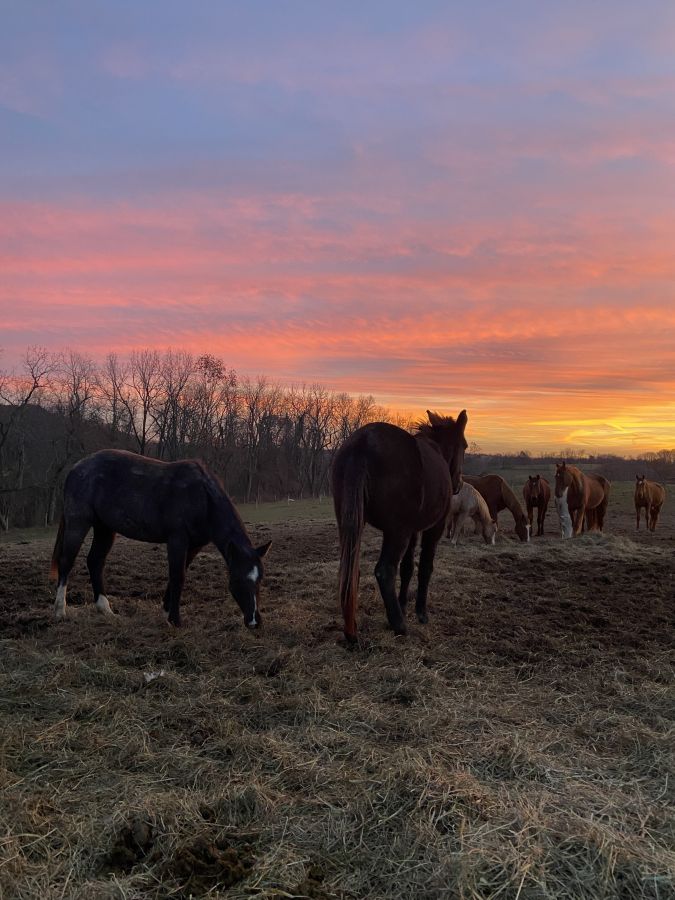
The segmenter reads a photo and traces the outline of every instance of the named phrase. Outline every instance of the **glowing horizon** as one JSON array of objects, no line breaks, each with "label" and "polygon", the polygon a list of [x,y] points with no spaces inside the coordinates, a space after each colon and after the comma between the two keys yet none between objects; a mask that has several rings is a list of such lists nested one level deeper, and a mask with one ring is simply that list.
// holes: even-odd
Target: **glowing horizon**
[{"label": "glowing horizon", "polygon": [[263,374],[284,384],[320,382],[331,389],[371,395],[384,406],[418,415],[427,408],[469,412],[468,437],[487,450],[580,449],[631,454],[675,446],[675,61],[675,7],[656,3],[649,16],[626,4],[570,5],[558,10],[516,1],[505,21],[487,3],[450,14],[443,5],[374,4],[368,12],[356,4],[330,10],[294,2],[286,15],[266,4],[203,4],[198,15],[171,1],[152,22],[138,4],[121,2],[111,9],[71,1],[62,12],[40,2],[39,30],[30,9],[15,9],[0,40],[0,125],[8,138],[0,149],[0,364],[12,364],[29,344],[76,349],[99,358],[108,351],[167,346],[216,354],[243,376]]}]

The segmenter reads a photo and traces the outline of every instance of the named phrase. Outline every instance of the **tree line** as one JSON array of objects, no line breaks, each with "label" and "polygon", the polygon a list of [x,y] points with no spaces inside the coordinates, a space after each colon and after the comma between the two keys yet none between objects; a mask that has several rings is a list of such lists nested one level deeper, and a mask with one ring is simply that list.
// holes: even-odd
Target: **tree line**
[{"label": "tree line", "polygon": [[209,354],[196,355],[180,350],[137,350],[124,357],[112,352],[101,362],[74,350],[54,353],[40,347],[29,348],[18,370],[0,370],[0,528],[52,523],[59,513],[64,476],[76,460],[102,447],[118,447],[164,460],[198,457],[219,475],[228,493],[244,502],[292,497],[316,497],[327,493],[331,453],[356,429],[371,421],[384,420],[409,428],[412,422],[375,403],[372,396],[355,397],[314,384],[284,387],[264,376],[242,377],[219,358]]},{"label": "tree line", "polygon": [[[0,529],[51,523],[59,516],[63,482],[70,467],[81,457],[104,447],[118,447],[165,460],[198,457],[217,473],[234,500],[246,502],[284,498],[317,497],[329,492],[328,476],[333,451],[355,430],[370,421],[385,420],[409,429],[414,422],[376,404],[372,396],[355,397],[314,384],[284,387],[266,377],[242,377],[219,358],[208,354],[196,355],[180,350],[137,350],[124,357],[112,352],[101,363],[77,351],[51,352],[43,347],[30,347],[17,371],[0,370]],[[614,455],[590,456],[565,448],[554,454],[487,454],[473,442],[466,459],[466,472],[496,471],[513,465],[535,471],[562,459],[599,465],[609,479],[632,480],[637,469],[656,480],[675,480],[675,449],[656,451],[630,461]]]}]

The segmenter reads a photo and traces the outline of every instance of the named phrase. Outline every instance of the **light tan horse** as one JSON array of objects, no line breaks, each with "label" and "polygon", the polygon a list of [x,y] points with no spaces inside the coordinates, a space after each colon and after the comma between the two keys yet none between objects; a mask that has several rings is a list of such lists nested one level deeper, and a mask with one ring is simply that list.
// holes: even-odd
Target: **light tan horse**
[{"label": "light tan horse", "polygon": [[634,497],[636,512],[636,527],[639,531],[641,509],[645,508],[645,523],[648,530],[654,532],[666,494],[664,486],[647,480],[644,475],[636,475],[635,497]]},{"label": "light tan horse", "polygon": [[555,483],[555,501],[561,524],[561,537],[566,538],[579,535],[585,527],[588,531],[602,531],[609,498],[610,482],[603,476],[592,473],[585,474],[575,466],[562,463],[556,464]]},{"label": "light tan horse", "polygon": [[447,534],[453,545],[457,544],[466,520],[472,518],[478,531],[482,533],[485,543],[494,544],[498,525],[492,520],[486,502],[478,491],[465,481],[459,493],[452,496]]}]

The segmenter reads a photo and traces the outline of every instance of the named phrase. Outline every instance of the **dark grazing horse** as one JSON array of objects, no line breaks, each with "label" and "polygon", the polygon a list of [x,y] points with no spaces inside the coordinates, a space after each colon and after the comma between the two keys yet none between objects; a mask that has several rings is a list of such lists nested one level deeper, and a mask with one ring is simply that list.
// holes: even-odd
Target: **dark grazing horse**
[{"label": "dark grazing horse", "polygon": [[537,536],[542,536],[544,533],[544,523],[548,505],[550,501],[551,493],[550,485],[546,479],[537,474],[536,476],[528,476],[528,480],[523,487],[523,495],[525,500],[529,525],[531,535],[533,524],[533,511],[536,506],[537,509]]},{"label": "dark grazing horse", "polygon": [[611,484],[604,476],[593,473],[584,474],[577,466],[567,465],[564,461],[556,465],[555,482],[555,502],[561,522],[561,537],[568,538],[579,535],[585,527],[587,531],[597,531],[602,532],[608,503]]},{"label": "dark grazing horse", "polygon": [[647,530],[654,532],[658,521],[662,505],[665,501],[666,492],[664,487],[660,484],[647,480],[644,474],[636,476],[635,494],[634,498],[636,513],[636,527],[639,531],[640,523],[640,512],[643,507],[645,511],[645,523]]},{"label": "dark grazing horse", "polygon": [[492,519],[497,522],[499,512],[508,509],[511,513],[514,519],[516,533],[522,542],[528,542],[530,538],[530,527],[524,512],[517,497],[503,477],[493,473],[489,473],[479,476],[464,475],[464,480],[476,488],[486,502]]},{"label": "dark grazing horse", "polygon": [[[428,620],[426,608],[428,588],[437,544],[443,533],[452,493],[462,489],[461,471],[466,445],[464,432],[467,421],[466,411],[462,411],[456,420],[427,411],[428,423],[420,423],[414,435],[396,426],[381,422],[368,424],[358,429],[338,449],[332,467],[332,489],[340,543],[339,592],[346,640],[353,643],[357,634],[356,616],[361,536],[366,523],[383,532],[382,546],[375,573],[389,622],[396,634],[406,634],[405,612],[418,534],[422,534],[416,606],[417,619],[424,624]],[[396,576],[400,566],[401,583],[398,597],[396,593]]]},{"label": "dark grazing horse", "polygon": [[190,460],[167,463],[119,450],[103,450],[90,455],[73,466],[65,481],[64,508],[53,553],[51,575],[58,578],[55,612],[57,618],[65,618],[67,580],[82,543],[92,527],[94,534],[87,560],[96,607],[102,612],[111,613],[103,583],[103,568],[117,532],[134,540],[167,544],[169,580],[164,597],[164,607],[172,624],[180,626],[179,602],[186,571],[198,552],[212,541],[224,557],[229,570],[229,588],[244,615],[245,624],[252,628],[262,623],[256,602],[263,571],[262,560],[271,542],[256,549],[252,545],[236,509],[216,478],[199,462]]}]

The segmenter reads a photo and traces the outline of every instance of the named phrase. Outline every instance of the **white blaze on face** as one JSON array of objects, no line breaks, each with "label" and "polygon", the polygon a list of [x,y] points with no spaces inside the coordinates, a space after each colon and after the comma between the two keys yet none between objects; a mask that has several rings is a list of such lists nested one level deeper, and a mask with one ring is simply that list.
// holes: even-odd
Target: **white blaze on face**
[{"label": "white blaze on face", "polygon": [[99,611],[104,614],[109,615],[114,615],[109,603],[108,599],[103,595],[99,595],[96,601],[96,606]]},{"label": "white blaze on face", "polygon": [[[259,571],[257,566],[254,566],[247,576],[247,579],[251,581],[254,585],[257,583],[259,576]],[[253,615],[251,621],[248,623],[249,627],[256,627],[258,623],[256,618],[257,606],[257,600],[254,595],[254,606]]]},{"label": "white blaze on face", "polygon": [[57,591],[54,609],[56,618],[59,619],[65,618],[66,614],[66,584],[62,585],[59,585]]},{"label": "white blaze on face", "polygon": [[561,538],[571,538],[573,533],[573,527],[568,505],[568,487],[565,487],[560,497],[556,496],[555,500],[561,526]]}]

